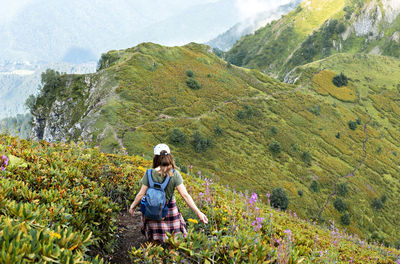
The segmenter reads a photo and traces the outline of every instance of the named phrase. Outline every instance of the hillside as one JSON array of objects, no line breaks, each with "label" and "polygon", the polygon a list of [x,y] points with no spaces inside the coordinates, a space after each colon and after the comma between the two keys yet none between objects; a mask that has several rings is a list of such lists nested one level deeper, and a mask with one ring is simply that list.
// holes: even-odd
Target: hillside
[{"label": "hillside", "polygon": [[[328,71],[312,65],[305,69],[296,85],[281,83],[255,70],[242,69],[226,63],[210,52],[210,47],[196,44],[170,48],[148,43],[130,49],[110,52],[101,60],[102,69],[96,73],[85,75],[65,75],[49,74],[48,81],[32,108],[34,130],[33,135],[38,139],[53,141],[84,140],[106,152],[126,152],[152,158],[152,146],[164,141],[171,145],[183,170],[210,176],[222,184],[228,184],[238,190],[256,191],[264,194],[278,187],[285,188],[290,200],[289,208],[303,218],[317,219],[321,222],[332,220],[340,222],[340,226],[367,239],[393,244],[400,240],[398,222],[400,214],[395,208],[400,202],[398,194],[400,187],[398,171],[400,148],[398,130],[399,119],[397,102],[399,94],[395,77],[400,76],[398,60],[378,56],[380,64],[368,71],[357,72],[376,59],[366,55],[367,61],[359,60],[351,67],[333,68]],[[354,76],[348,86],[337,89],[332,88],[332,78],[343,69],[347,75]],[[379,81],[387,75],[394,76],[392,80]],[[370,76],[376,76],[374,83],[367,83]],[[371,206],[380,200],[383,208]],[[343,64],[353,61],[343,56]],[[364,99],[373,100],[370,105]],[[369,84],[372,88],[364,88]]]},{"label": "hillside", "polygon": [[[1,263],[22,263],[26,262],[43,263],[104,263],[117,253],[128,254],[128,252],[119,252],[117,232],[128,232],[123,230],[117,230],[117,213],[130,203],[139,188],[139,180],[151,162],[138,157],[100,153],[98,148],[90,149],[82,143],[74,144],[54,144],[46,142],[27,141],[2,135],[0,139],[0,154],[3,160],[8,159],[7,166],[3,161],[0,182],[0,237]],[[152,262],[165,262],[238,263],[251,263],[267,261],[281,263],[325,263],[334,261],[358,263],[394,263],[400,259],[400,251],[367,243],[355,236],[346,234],[337,230],[333,223],[324,228],[299,218],[295,214],[280,212],[272,209],[262,201],[263,195],[237,193],[211,180],[183,174],[185,183],[199,207],[207,214],[210,221],[206,226],[198,223],[178,195],[178,203],[182,213],[188,224],[189,234],[185,238],[181,236],[171,236],[167,242],[169,249],[167,254],[161,246],[149,244],[130,250],[129,254],[133,263]]]},{"label": "hillside", "polygon": [[225,32],[219,35],[215,38],[207,42],[206,44],[212,47],[226,52],[243,36],[253,33],[259,28],[270,22],[279,18],[283,15],[288,13],[294,9],[299,5],[302,0],[294,0],[287,3],[279,6],[267,11],[263,11],[258,14],[254,17],[250,17],[245,20],[238,23]]},{"label": "hillside", "polygon": [[236,65],[259,69],[283,80],[286,74],[296,66],[301,65],[324,58],[336,53],[370,53],[400,57],[399,51],[400,11],[400,2],[393,0],[310,0],[302,3],[298,8],[282,18],[269,24],[252,34],[242,38],[226,55],[227,60]]}]

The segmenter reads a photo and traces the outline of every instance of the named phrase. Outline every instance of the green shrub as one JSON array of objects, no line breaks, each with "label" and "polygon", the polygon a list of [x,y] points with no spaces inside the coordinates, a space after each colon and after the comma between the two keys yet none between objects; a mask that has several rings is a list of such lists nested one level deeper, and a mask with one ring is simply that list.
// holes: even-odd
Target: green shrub
[{"label": "green shrub", "polygon": [[241,119],[249,118],[253,117],[254,113],[254,111],[252,107],[248,105],[245,105],[244,108],[246,109],[242,110],[238,110],[237,115],[238,118]]},{"label": "green shrub", "polygon": [[303,191],[302,190],[298,190],[298,194],[301,198],[303,195]]},{"label": "green shrub", "polygon": [[346,196],[346,195],[348,192],[348,188],[346,183],[341,183],[337,185],[337,191],[338,195],[342,196]]},{"label": "green shrub", "polygon": [[383,204],[387,201],[387,197],[386,194],[383,194],[381,197],[381,201]]},{"label": "green shrub", "polygon": [[352,130],[356,130],[357,126],[357,122],[353,121],[349,121],[348,124],[349,128]]},{"label": "green shrub", "polygon": [[277,135],[278,131],[277,127],[273,126],[270,128],[271,135],[272,134],[273,135]]},{"label": "green shrub", "polygon": [[97,70],[101,70],[111,66],[116,63],[119,59],[119,55],[117,53],[107,52],[109,53],[104,53],[102,54],[100,59],[97,64]]},{"label": "green shrub", "polygon": [[348,207],[346,203],[341,200],[343,199],[339,198],[336,198],[338,199],[335,199],[334,203],[333,203],[336,210],[340,212],[342,212],[346,211]]},{"label": "green shrub", "polygon": [[356,121],[357,124],[360,125],[361,125],[362,121],[360,117],[358,117]]},{"label": "green shrub", "polygon": [[381,200],[377,198],[374,198],[371,204],[372,208],[376,210],[379,210],[383,208],[383,204]]},{"label": "green shrub", "polygon": [[348,226],[350,223],[350,214],[347,212],[345,212],[341,217],[341,221],[342,225]]},{"label": "green shrub", "polygon": [[341,135],[339,131],[335,136],[336,136],[337,139],[340,139]]},{"label": "green shrub", "polygon": [[315,180],[313,180],[310,186],[310,190],[315,193],[318,192],[319,192],[320,188],[318,182]]},{"label": "green shrub", "polygon": [[192,70],[188,70],[185,72],[186,76],[191,78],[194,77],[194,74]]},{"label": "green shrub", "polygon": [[187,78],[186,83],[186,84],[190,89],[195,90],[199,90],[201,87],[199,83],[193,78]]},{"label": "green shrub", "polygon": [[212,143],[210,138],[206,138],[202,136],[201,135],[197,130],[194,134],[193,134],[191,143],[193,147],[196,152],[204,152],[206,151],[208,147],[212,147]]},{"label": "green shrub", "polygon": [[187,135],[179,129],[178,128],[174,128],[171,133],[169,138],[171,143],[178,145],[182,145],[186,144],[187,140]]},{"label": "green shrub", "polygon": [[304,151],[301,156],[302,160],[306,163],[310,163],[312,159],[312,154],[308,151]]},{"label": "green shrub", "polygon": [[274,141],[270,143],[269,146],[270,151],[274,154],[279,154],[281,151],[281,145],[278,141]]},{"label": "green shrub", "polygon": [[218,136],[219,136],[223,135],[223,131],[224,132],[222,128],[218,125],[217,125],[214,130],[214,133]]},{"label": "green shrub", "polygon": [[334,85],[338,87],[347,86],[348,84],[348,80],[347,76],[345,76],[342,72],[340,75],[336,75],[333,79],[332,81]]},{"label": "green shrub", "polygon": [[396,241],[394,244],[394,247],[399,250],[400,250],[400,241]]},{"label": "green shrub", "polygon": [[275,208],[279,208],[282,210],[286,210],[288,207],[289,201],[286,192],[281,188],[275,188],[271,193],[270,199],[271,205],[272,206]]},{"label": "green shrub", "polygon": [[339,34],[343,33],[346,29],[346,28],[344,24],[345,23],[339,23],[338,25],[337,23],[336,29],[336,33]]},{"label": "green shrub", "polygon": [[320,114],[320,107],[319,105],[315,105],[312,107],[308,107],[307,110],[312,113],[316,115],[317,116],[321,115]]}]

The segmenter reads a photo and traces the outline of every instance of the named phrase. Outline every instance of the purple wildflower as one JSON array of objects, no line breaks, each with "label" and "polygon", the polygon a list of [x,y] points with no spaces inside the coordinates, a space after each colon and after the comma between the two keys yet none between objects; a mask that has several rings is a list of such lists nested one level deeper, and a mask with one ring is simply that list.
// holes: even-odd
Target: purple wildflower
[{"label": "purple wildflower", "polygon": [[252,207],[257,200],[257,194],[255,193],[253,193],[249,202],[250,202],[250,203]]},{"label": "purple wildflower", "polygon": [[257,217],[255,221],[252,222],[252,226],[254,226],[254,231],[257,231],[261,229],[262,228],[262,224],[264,220],[264,218],[258,217]]},{"label": "purple wildflower", "polygon": [[3,172],[8,165],[9,161],[9,160],[7,156],[3,155],[2,156],[0,161],[1,169]]}]

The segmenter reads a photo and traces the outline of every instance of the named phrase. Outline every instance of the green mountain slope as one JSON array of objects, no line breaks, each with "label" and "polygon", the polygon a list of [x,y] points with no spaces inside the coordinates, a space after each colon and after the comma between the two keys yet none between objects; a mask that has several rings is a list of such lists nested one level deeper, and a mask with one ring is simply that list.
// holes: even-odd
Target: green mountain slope
[{"label": "green mountain slope", "polygon": [[[108,152],[126,152],[152,158],[152,147],[161,141],[171,145],[184,171],[190,164],[190,172],[210,175],[223,184],[228,184],[238,190],[252,190],[264,194],[277,187],[285,188],[290,200],[289,208],[302,217],[323,220],[331,219],[365,238],[392,243],[400,240],[398,222],[400,215],[394,208],[400,202],[397,194],[400,188],[398,170],[400,149],[398,127],[399,118],[396,114],[398,93],[397,84],[387,80],[380,86],[374,86],[365,94],[364,79],[387,75],[400,76],[398,69],[391,66],[400,64],[396,59],[378,57],[382,66],[366,72],[358,72],[366,62],[361,59],[349,68],[345,64],[354,61],[346,56],[329,58],[326,63],[337,58],[343,66],[324,71],[314,65],[305,66],[293,79],[299,79],[295,85],[280,83],[255,70],[242,69],[226,63],[210,52],[207,46],[192,44],[186,46],[169,48],[147,43],[127,50],[110,52],[101,60],[102,70],[90,75],[48,75],[47,82],[32,108],[34,131],[36,138],[56,141],[82,138]],[[352,78],[349,85],[338,90],[332,88],[332,78],[343,69]],[[371,203],[385,196],[383,208],[374,210]],[[347,209],[339,212],[334,203],[339,197]],[[367,61],[375,61],[374,57],[365,56]],[[340,193],[334,191],[339,188],[347,190]],[[374,102],[368,105],[365,98]],[[350,223],[344,219],[350,217]]]},{"label": "green mountain slope", "polygon": [[296,66],[304,64],[327,57],[332,54],[344,52],[351,53],[372,53],[400,57],[399,51],[400,7],[398,1],[364,0],[332,0],[328,1],[316,0],[303,2],[298,8],[279,20],[267,25],[253,34],[242,38],[226,55],[227,60],[236,65],[259,69],[265,72],[278,77],[283,80],[287,73]]},{"label": "green mountain slope", "polygon": [[[140,157],[109,154],[104,154],[97,148],[89,148],[81,142],[77,144],[55,144],[46,142],[28,141],[0,134],[1,175],[0,180],[0,252],[0,263],[106,263],[113,251],[118,251],[118,233],[125,230],[117,230],[117,214],[133,201],[134,195],[139,189],[139,181],[151,162]],[[324,228],[299,218],[295,215],[274,210],[254,194],[236,193],[217,183],[204,179],[183,173],[184,182],[198,206],[208,215],[209,225],[199,224],[179,195],[176,196],[178,205],[188,225],[188,236],[172,236],[167,240],[168,251],[164,251],[161,245],[148,244],[119,254],[131,255],[132,263],[177,263],[181,262],[218,263],[259,263],[263,262],[280,263],[325,263],[333,261],[359,263],[394,263],[400,259],[400,250],[367,243],[359,238],[339,231],[333,224]],[[4,156],[9,160],[8,164],[3,164]],[[139,230],[137,236],[141,236]]]}]

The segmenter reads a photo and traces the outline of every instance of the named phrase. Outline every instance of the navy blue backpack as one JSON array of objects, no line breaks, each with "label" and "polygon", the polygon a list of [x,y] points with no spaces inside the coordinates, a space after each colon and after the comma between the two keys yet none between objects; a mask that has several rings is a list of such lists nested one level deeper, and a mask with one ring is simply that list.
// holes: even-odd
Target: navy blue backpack
[{"label": "navy blue backpack", "polygon": [[146,218],[153,220],[161,220],[167,216],[168,212],[167,201],[166,202],[165,190],[171,178],[170,176],[167,176],[163,183],[160,183],[153,181],[152,174],[152,169],[148,169],[146,172],[148,179],[149,187],[147,191],[145,196],[142,198],[141,203],[140,210]]}]

